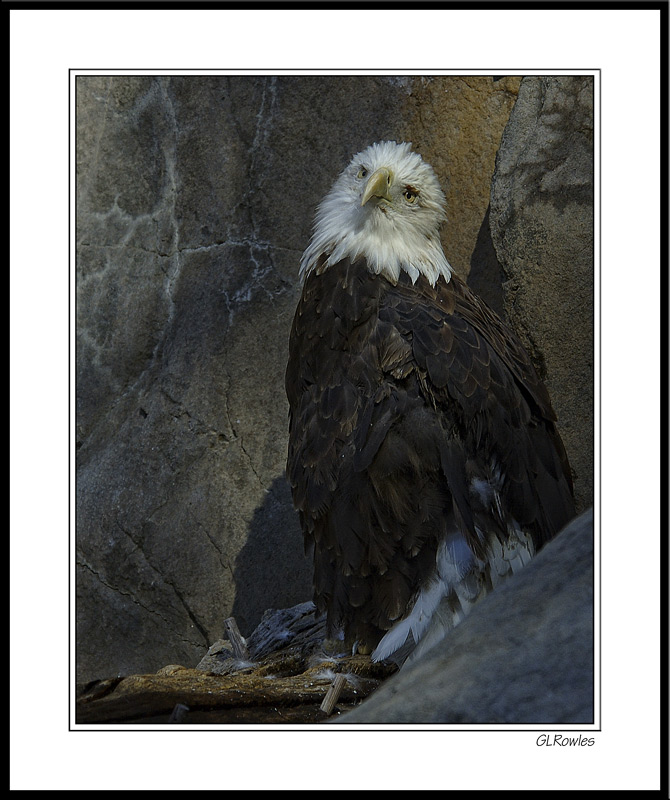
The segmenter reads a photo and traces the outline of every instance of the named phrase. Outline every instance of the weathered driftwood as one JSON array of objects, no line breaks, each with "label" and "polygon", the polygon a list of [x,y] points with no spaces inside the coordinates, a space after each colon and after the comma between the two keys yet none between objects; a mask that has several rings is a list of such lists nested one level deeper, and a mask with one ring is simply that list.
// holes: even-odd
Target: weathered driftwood
[{"label": "weathered driftwood", "polygon": [[[172,664],[151,675],[137,675],[93,682],[82,689],[77,698],[77,724],[147,723],[194,724],[206,723],[239,724],[319,722],[356,706],[397,669],[393,664],[375,664],[366,656],[337,652],[337,643],[324,643],[325,627],[322,619],[315,619],[313,603],[305,603],[293,608],[267,611],[254,633],[245,641],[247,658],[238,658],[230,641],[220,640],[213,645],[195,669]],[[230,619],[225,622],[227,631],[236,630],[237,626]],[[337,689],[331,692],[327,704],[323,704],[337,676]],[[236,646],[240,653],[242,645],[238,640]]]},{"label": "weathered driftwood", "polygon": [[241,634],[234,618],[230,617],[224,621],[224,626],[227,632],[228,638],[231,643],[235,657],[242,660],[248,659],[249,655],[245,639]]}]

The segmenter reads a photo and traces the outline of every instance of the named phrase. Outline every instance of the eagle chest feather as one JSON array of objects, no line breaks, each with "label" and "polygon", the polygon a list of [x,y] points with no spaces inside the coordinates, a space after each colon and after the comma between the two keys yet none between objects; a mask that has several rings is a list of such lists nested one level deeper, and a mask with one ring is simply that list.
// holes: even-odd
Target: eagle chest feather
[{"label": "eagle chest feather", "polygon": [[[440,278],[433,287],[423,276],[414,283],[403,273],[396,285],[370,272],[363,258],[353,264],[348,259],[307,277],[292,327],[286,385],[290,408],[290,429],[287,471],[308,547],[313,549],[315,603],[327,614],[330,631],[343,628],[348,638],[375,642],[404,615],[435,572],[440,549],[447,541],[466,571],[488,559],[490,534],[504,540],[511,520],[532,533],[538,546],[552,533],[543,501],[529,484],[529,469],[557,485],[565,482],[565,468],[554,442],[553,416],[546,394],[519,344],[496,348],[496,340],[509,341],[500,321],[476,300],[455,275],[449,283]],[[570,500],[556,490],[555,507]],[[543,449],[534,438],[547,441]]]}]

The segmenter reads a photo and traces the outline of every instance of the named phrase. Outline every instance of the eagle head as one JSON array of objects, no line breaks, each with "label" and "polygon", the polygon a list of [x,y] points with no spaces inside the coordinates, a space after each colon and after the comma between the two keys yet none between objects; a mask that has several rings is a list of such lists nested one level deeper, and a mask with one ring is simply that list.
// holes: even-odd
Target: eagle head
[{"label": "eagle head", "polygon": [[313,235],[301,261],[300,275],[304,278],[313,270],[322,271],[346,258],[354,261],[363,256],[371,273],[383,276],[395,285],[402,269],[414,282],[423,274],[433,286],[441,274],[447,282],[451,276],[451,268],[443,252],[439,236],[439,227],[445,219],[445,198],[434,170],[411,148],[411,144],[388,141],[374,144],[356,155],[340,175],[319,206],[316,214]]}]

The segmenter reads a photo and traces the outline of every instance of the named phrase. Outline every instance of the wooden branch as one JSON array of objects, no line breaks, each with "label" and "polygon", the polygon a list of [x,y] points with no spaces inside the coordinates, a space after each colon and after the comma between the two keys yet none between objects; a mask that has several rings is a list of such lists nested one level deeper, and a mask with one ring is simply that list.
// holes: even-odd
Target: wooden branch
[{"label": "wooden branch", "polygon": [[341,673],[338,673],[329,688],[320,707],[321,711],[325,712],[328,716],[331,714],[337,702],[346,681],[345,675]]}]

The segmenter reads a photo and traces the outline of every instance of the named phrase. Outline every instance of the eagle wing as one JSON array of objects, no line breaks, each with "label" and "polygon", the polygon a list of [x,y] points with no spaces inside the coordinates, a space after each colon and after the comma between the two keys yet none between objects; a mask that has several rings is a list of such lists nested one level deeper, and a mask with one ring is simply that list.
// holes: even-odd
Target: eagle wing
[{"label": "eagle wing", "polygon": [[449,283],[439,280],[433,288],[422,276],[414,284],[403,275],[396,286],[371,274],[363,261],[345,261],[307,277],[292,327],[286,386],[291,411],[287,472],[308,547],[314,550],[314,602],[327,613],[330,630],[343,627],[351,638],[375,642],[421,601],[429,605],[436,566],[443,582],[458,581],[491,558],[496,541],[504,543],[514,529],[527,532],[537,548],[573,514],[570,477],[549,399],[520,343],[503,324],[455,275]]}]

